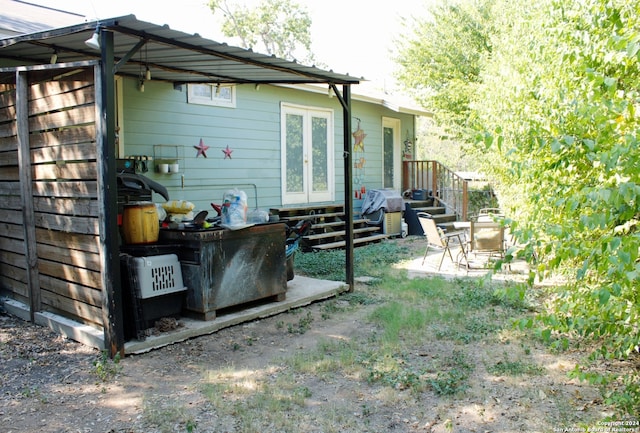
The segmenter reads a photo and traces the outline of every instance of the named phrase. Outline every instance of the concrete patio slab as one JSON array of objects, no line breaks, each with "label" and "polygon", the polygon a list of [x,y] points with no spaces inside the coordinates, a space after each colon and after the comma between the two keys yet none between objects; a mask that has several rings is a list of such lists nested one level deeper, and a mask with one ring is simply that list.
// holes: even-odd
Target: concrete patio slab
[{"label": "concrete patio slab", "polygon": [[[180,325],[177,329],[148,336],[143,340],[133,340],[125,343],[125,355],[142,353],[171,344],[177,343],[191,338],[214,333],[224,328],[278,314],[325,299],[336,296],[348,290],[348,286],[344,282],[316,279],[297,275],[287,285],[286,299],[278,302],[255,303],[250,307],[223,314],[210,321],[197,320],[184,317],[179,319]],[[40,312],[35,314],[35,322],[42,326],[50,328],[70,339],[101,350],[105,348],[103,334],[95,328],[48,312]],[[8,313],[29,321],[29,310],[27,305],[17,301],[4,298],[0,300],[0,304]]]},{"label": "concrete patio slab", "polygon": [[143,353],[167,345],[187,340],[195,337],[214,333],[224,328],[270,316],[282,313],[292,309],[301,307],[323,299],[333,297],[347,290],[348,286],[344,282],[315,279],[296,275],[294,279],[288,282],[287,286],[286,299],[279,302],[268,302],[252,306],[248,308],[220,315],[211,321],[204,321],[187,318],[180,318],[181,326],[176,330],[147,337],[144,341],[130,341],[125,344],[125,354],[134,354]]}]

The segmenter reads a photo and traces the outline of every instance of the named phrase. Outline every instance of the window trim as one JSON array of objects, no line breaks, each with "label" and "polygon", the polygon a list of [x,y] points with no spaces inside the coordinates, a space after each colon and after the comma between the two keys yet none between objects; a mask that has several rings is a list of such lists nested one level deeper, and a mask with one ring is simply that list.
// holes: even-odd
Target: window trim
[{"label": "window trim", "polygon": [[[195,84],[191,83],[187,85],[187,103],[193,104],[232,108],[236,108],[236,85],[224,85],[202,84]],[[211,89],[211,97],[205,97],[197,94],[196,89],[200,86],[209,86]],[[215,95],[219,95],[218,89],[228,89],[231,91],[230,98],[222,98]]]}]

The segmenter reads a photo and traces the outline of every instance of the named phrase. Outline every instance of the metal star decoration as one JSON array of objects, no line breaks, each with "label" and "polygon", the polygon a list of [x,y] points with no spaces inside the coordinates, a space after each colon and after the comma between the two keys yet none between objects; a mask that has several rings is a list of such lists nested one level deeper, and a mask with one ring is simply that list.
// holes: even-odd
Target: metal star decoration
[{"label": "metal star decoration", "polygon": [[354,151],[364,151],[364,139],[367,135],[363,130],[358,127],[358,129],[351,135],[353,136],[355,140],[354,147]]},{"label": "metal star decoration", "polygon": [[224,154],[224,159],[232,159],[231,153],[232,155],[233,150],[229,148],[228,144],[225,149],[222,149],[222,151]]},{"label": "metal star decoration", "polygon": [[207,158],[206,152],[209,148],[209,146],[206,146],[204,143],[203,139],[201,137],[199,144],[199,145],[193,147],[198,150],[196,157],[198,157],[203,154],[204,158]]}]

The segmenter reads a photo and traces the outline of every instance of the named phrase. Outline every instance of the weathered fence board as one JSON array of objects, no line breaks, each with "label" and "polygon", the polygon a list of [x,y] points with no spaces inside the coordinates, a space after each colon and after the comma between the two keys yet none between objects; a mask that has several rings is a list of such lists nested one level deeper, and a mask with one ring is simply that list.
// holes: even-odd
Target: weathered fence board
[{"label": "weathered fence board", "polygon": [[95,147],[95,143],[81,143],[75,144],[45,147],[35,149],[31,152],[33,161],[35,164],[55,162],[58,161],[72,161],[95,160],[97,156]]},{"label": "weathered fence board", "polygon": [[15,253],[19,255],[24,254],[25,248],[24,241],[19,239],[12,238],[6,237],[2,237],[0,240],[0,249],[6,251]]},{"label": "weathered fence board", "polygon": [[[11,107],[15,107],[15,84],[2,84],[0,87],[0,107],[4,108]],[[15,117],[15,110],[12,116],[6,117],[10,119]],[[15,74],[10,74],[12,80],[15,76]],[[3,77],[7,77],[9,74],[2,74]]]},{"label": "weathered fence board", "polygon": [[[6,291],[10,291],[15,299],[21,302],[28,304],[28,295],[29,291],[27,283],[16,279],[12,279],[8,277],[11,273],[10,267],[2,265],[0,268],[0,288]],[[26,280],[26,271],[22,270],[25,278]]]},{"label": "weathered fence board", "polygon": [[33,192],[34,196],[56,197],[69,198],[97,198],[97,181],[83,181],[59,182],[37,181],[33,183]]},{"label": "weathered fence board", "polygon": [[92,107],[95,102],[95,87],[91,83],[83,82],[76,83],[84,87],[70,89],[66,89],[63,93],[57,94],[53,94],[29,101],[29,110],[32,115],[50,112],[57,110],[65,110],[69,107],[80,106],[90,104]]},{"label": "weathered fence board", "polygon": [[20,210],[8,209],[0,209],[0,221],[7,223],[15,224],[20,225],[22,224],[22,214]]},{"label": "weathered fence board", "polygon": [[[0,85],[0,215],[0,288],[34,308],[40,308],[102,328],[105,315],[102,310],[104,301],[102,268],[104,264],[100,245],[100,205],[98,201],[98,160],[96,116],[96,88],[94,84],[94,67],[72,69],[51,69],[28,72],[27,98],[22,98],[24,105],[16,104],[16,90],[24,89],[22,78],[18,79],[20,86],[11,83]],[[33,247],[37,257],[37,294],[29,286],[30,277],[25,245]],[[34,241],[25,236],[26,220],[35,232]],[[18,154],[24,150],[25,141],[28,149],[19,161]],[[5,83],[11,79],[11,75],[3,75]],[[21,180],[29,178],[28,189]],[[38,302],[33,302],[32,297],[39,297]]]},{"label": "weathered fence board", "polygon": [[15,122],[3,122],[1,123],[0,124],[0,137],[13,137],[17,135],[17,123]]},{"label": "weathered fence board", "polygon": [[2,233],[1,239],[7,238],[11,238],[20,240],[24,243],[24,232],[23,227],[19,225],[6,223],[2,222],[0,225],[0,233]]},{"label": "weathered fence board", "polygon": [[[20,197],[13,195],[8,195],[1,192],[3,188],[0,188],[0,203],[2,203],[0,209],[15,210],[21,210]],[[5,183],[0,183],[1,186]],[[0,219],[1,222],[5,220]]]},{"label": "weathered fence board", "polygon": [[99,255],[88,253],[84,251],[70,249],[39,243],[37,249],[39,258],[75,266],[81,269],[87,269],[98,272],[100,271],[100,264]]},{"label": "weathered fence board", "polygon": [[[11,280],[17,282],[21,283],[26,287],[27,282],[26,269],[6,264],[2,264],[0,267],[2,270],[0,277],[5,279],[5,281]],[[26,289],[22,294],[26,296],[27,292]]]},{"label": "weathered fence board", "polygon": [[42,164],[34,166],[34,180],[71,180],[92,179],[96,179],[97,173],[96,164],[87,162],[69,163],[63,161],[60,163]]},{"label": "weathered fence board", "polygon": [[93,307],[100,306],[101,302],[101,292],[98,290],[87,290],[87,287],[77,284],[72,283],[47,276],[41,276],[41,284],[53,293],[93,306]]},{"label": "weathered fence board", "polygon": [[11,150],[0,153],[0,167],[11,166],[17,166],[18,162],[18,154],[17,150]]},{"label": "weathered fence board", "polygon": [[37,227],[61,231],[69,233],[74,233],[98,235],[99,233],[99,222],[97,218],[79,217],[75,217],[63,215],[56,215],[41,213],[35,213],[35,222]]},{"label": "weathered fence board", "polygon": [[27,297],[27,272],[25,269],[14,266],[6,265],[2,265],[2,272],[0,273],[0,277],[5,284],[12,282],[20,283],[19,286],[24,289],[20,294]]},{"label": "weathered fence board", "polygon": [[91,105],[89,106],[77,107],[66,110],[38,116],[29,119],[29,128],[31,132],[68,127],[89,123],[95,121],[95,107]]},{"label": "weathered fence board", "polygon": [[36,229],[36,234],[39,243],[60,246],[62,245],[67,248],[85,251],[89,253],[99,253],[100,251],[99,241],[96,236],[71,233],[66,233],[57,231],[42,229]]},{"label": "weathered fence board", "polygon": [[4,182],[7,181],[15,181],[18,179],[19,171],[18,173],[18,168],[14,166],[11,166],[7,167],[3,167],[0,171],[0,181]]},{"label": "weathered fence board", "polygon": [[97,323],[95,319],[100,320],[101,316],[101,309],[98,307],[94,307],[77,301],[73,299],[67,298],[46,290],[42,290],[42,301],[46,310],[58,314],[70,317],[82,323],[100,326],[103,324]]},{"label": "weathered fence board", "polygon": [[0,137],[0,152],[13,151],[17,150],[17,139],[15,135],[9,135],[11,136],[4,137]]},{"label": "weathered fence board", "polygon": [[[96,132],[95,125],[86,125],[77,127],[60,130],[40,132],[32,133],[30,137],[30,145],[32,149],[48,146],[56,146],[77,145],[83,143],[94,143],[93,155],[95,155],[95,136]],[[75,158],[65,158],[72,160],[83,160],[82,153],[77,153]]]},{"label": "weathered fence board", "polygon": [[84,269],[79,269],[74,266],[63,264],[49,260],[39,259],[38,262],[38,269],[41,274],[46,275],[76,283],[92,288],[100,288],[100,276],[98,272]]},{"label": "weathered fence board", "polygon": [[26,261],[24,253],[20,254],[0,249],[0,263],[4,263],[13,266],[24,269],[26,269]]},{"label": "weathered fence board", "polygon": [[[14,105],[6,106],[2,106],[0,103],[0,122],[13,121],[15,118],[16,113]],[[1,101],[1,96],[0,99]]]},{"label": "weathered fence board", "polygon": [[86,199],[57,198],[43,197],[35,197],[34,200],[35,209],[37,212],[52,213],[63,215],[80,216],[96,216],[98,213],[98,204],[96,200]]},{"label": "weathered fence board", "polygon": [[91,84],[92,86],[94,77],[93,72],[90,68],[78,68],[73,70],[67,70],[64,77],[57,71],[37,71],[32,74],[31,79],[31,84],[29,98],[33,100],[47,96],[63,93]]}]

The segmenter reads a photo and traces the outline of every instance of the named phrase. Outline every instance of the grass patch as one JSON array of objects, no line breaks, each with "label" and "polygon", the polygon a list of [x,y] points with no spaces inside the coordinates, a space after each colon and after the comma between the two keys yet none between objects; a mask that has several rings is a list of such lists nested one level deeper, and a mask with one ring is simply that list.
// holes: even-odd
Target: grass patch
[{"label": "grass patch", "polygon": [[120,354],[116,353],[112,360],[106,350],[102,350],[98,358],[93,361],[93,372],[102,382],[106,382],[115,377],[121,371],[120,358]]},{"label": "grass patch", "polygon": [[[354,273],[355,277],[364,276],[380,277],[387,275],[391,269],[391,265],[411,256],[411,250],[392,241],[381,241],[381,242],[354,249]],[[294,258],[294,265],[296,272],[310,277],[341,281],[346,280],[345,267],[346,253],[341,250],[329,250],[325,251],[305,252],[297,252]]]},{"label": "grass patch", "polygon": [[505,351],[504,358],[486,369],[490,373],[499,376],[512,376],[535,375],[541,375],[545,373],[544,367],[533,363],[529,363],[521,360],[510,360],[508,355]]},{"label": "grass patch", "polygon": [[227,371],[209,372],[206,381],[201,388],[201,392],[210,402],[216,415],[220,421],[221,431],[229,431],[223,429],[223,425],[233,426],[233,431],[246,432],[262,431],[266,425],[277,430],[289,431],[301,422],[302,417],[300,409],[305,405],[306,400],[312,396],[312,392],[309,387],[299,383],[295,377],[288,371],[281,374],[251,375],[239,375],[231,369]]},{"label": "grass patch", "polygon": [[443,365],[435,378],[431,378],[428,382],[431,388],[436,394],[449,396],[461,393],[469,388],[468,380],[470,375],[473,370],[473,366],[463,351],[456,350],[450,356],[446,358]]},{"label": "grass patch", "polygon": [[[527,348],[526,333],[514,334],[513,321],[527,316],[531,312],[521,286],[498,285],[488,280],[465,278],[451,280],[438,277],[409,279],[405,272],[391,265],[412,256],[408,250],[390,241],[356,248],[355,276],[375,276],[375,282],[322,303],[315,317],[321,316],[325,320],[346,320],[357,312],[353,327],[368,326],[342,334],[330,335],[283,357],[258,371],[233,370],[213,372],[204,381],[202,391],[209,401],[223,431],[251,432],[256,431],[373,431],[370,426],[380,427],[386,420],[383,409],[385,404],[420,408],[421,401],[438,396],[466,399],[476,391],[470,391],[475,366],[486,358],[486,353],[479,355],[478,348],[487,345],[498,355],[489,361],[487,369],[491,374],[514,376],[543,374],[543,368],[527,361],[531,352],[526,350],[520,359],[509,352],[513,358],[499,355],[508,345],[519,344]],[[296,267],[311,277],[344,280],[344,250],[296,254]],[[297,309],[288,321],[284,316],[275,325],[285,338],[298,338],[313,326],[313,316],[307,309]],[[357,401],[357,407],[344,401]]]},{"label": "grass patch", "polygon": [[420,336],[425,330],[425,325],[429,321],[428,312],[418,307],[413,307],[409,305],[395,301],[391,301],[375,309],[369,319],[383,329],[383,342],[388,346],[394,348],[400,346],[402,339],[411,337],[414,340]]},{"label": "grass patch", "polygon": [[162,398],[158,397],[153,400],[148,400],[144,402],[143,415],[146,424],[157,429],[160,433],[172,433],[177,431],[190,433],[196,431],[197,423],[196,421],[179,402],[175,399],[164,397]]}]

